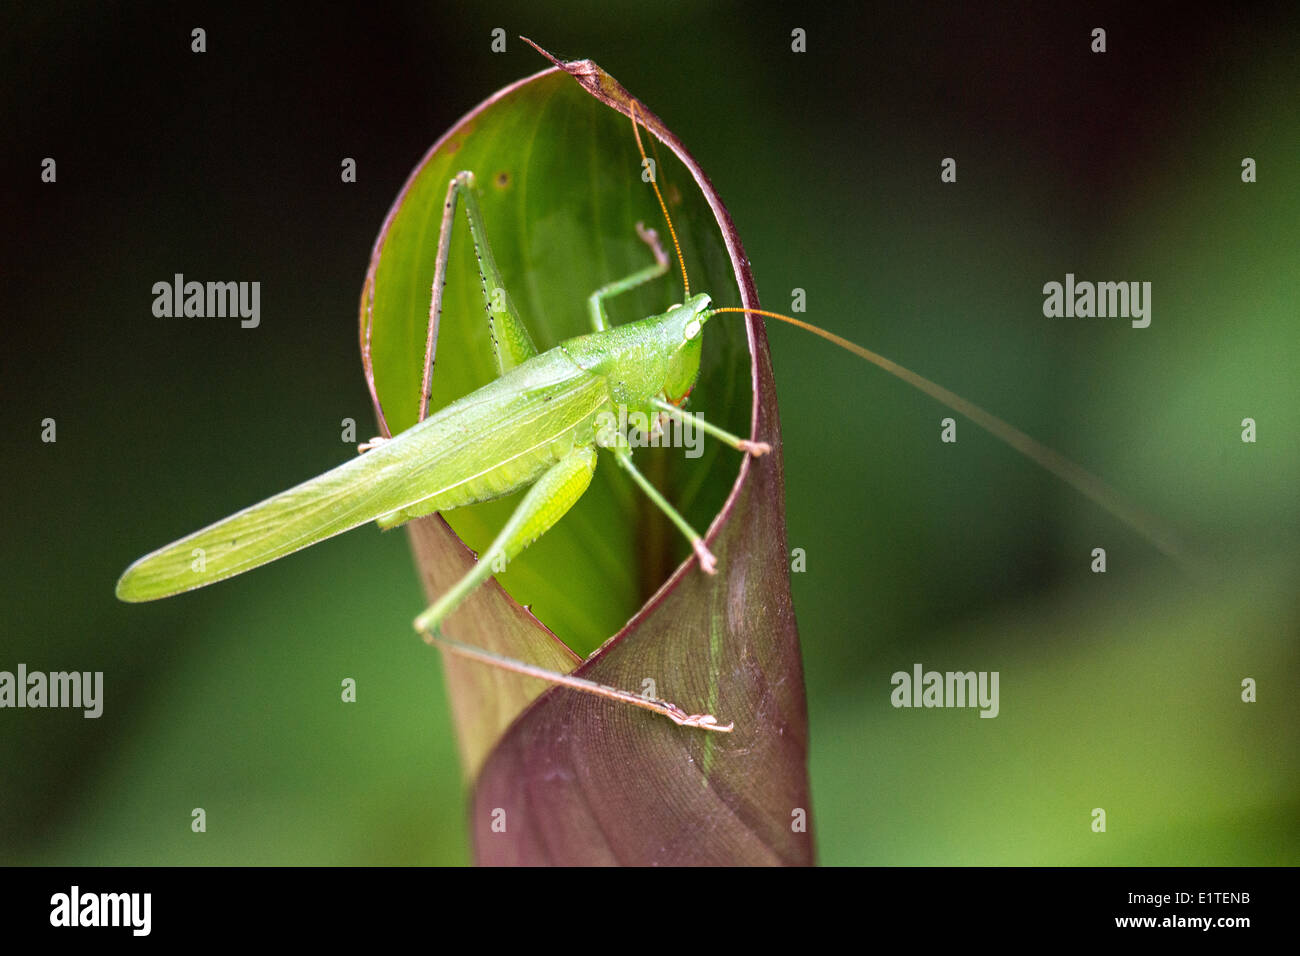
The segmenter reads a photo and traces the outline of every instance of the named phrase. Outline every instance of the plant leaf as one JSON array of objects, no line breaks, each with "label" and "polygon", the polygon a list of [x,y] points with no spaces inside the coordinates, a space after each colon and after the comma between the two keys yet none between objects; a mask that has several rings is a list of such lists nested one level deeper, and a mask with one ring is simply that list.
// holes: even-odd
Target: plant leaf
[{"label": "plant leaf", "polygon": [[[752,461],[711,440],[696,459],[677,449],[647,449],[637,454],[642,467],[697,527],[703,527],[720,564],[717,576],[703,575],[682,540],[607,458],[580,504],[501,576],[477,592],[447,622],[456,639],[565,672],[609,634],[619,632],[578,668],[584,676],[636,691],[645,690],[737,726],[730,736],[678,728],[660,717],[444,655],[464,764],[476,783],[474,823],[480,862],[811,863],[812,834],[792,824],[808,814],[806,712],[786,556],[779,427],[769,354],[761,324],[721,317],[710,324],[692,409],[732,432],[752,433],[773,445],[773,453]],[[632,135],[628,92],[588,60],[558,65],[501,91],[464,118],[431,149],[403,189],[376,242],[362,298],[363,363],[381,421],[397,432],[415,421],[434,258],[447,181],[461,168],[476,172],[492,251],[540,349],[587,330],[585,299],[595,288],[646,265],[650,253],[633,232],[638,220],[666,232]],[[704,174],[659,119],[640,106],[638,116],[660,139],[655,171],[674,220],[694,291],[709,291],[716,304],[759,304],[735,228]],[[493,374],[472,248],[460,222],[451,249],[434,378],[434,408],[483,385]],[[484,548],[517,501],[510,499],[448,514],[409,525],[426,592],[432,597],[448,588],[473,562],[467,547]],[[676,268],[671,276],[613,301],[614,323],[657,312],[683,296]],[[498,810],[505,810],[506,832],[493,832]]]}]

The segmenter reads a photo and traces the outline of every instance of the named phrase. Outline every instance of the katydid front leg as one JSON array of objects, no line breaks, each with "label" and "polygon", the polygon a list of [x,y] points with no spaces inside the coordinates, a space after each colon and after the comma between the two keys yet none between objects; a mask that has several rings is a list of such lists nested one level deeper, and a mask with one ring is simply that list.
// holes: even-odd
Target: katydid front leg
[{"label": "katydid front leg", "polygon": [[681,422],[689,424],[719,439],[737,450],[759,457],[771,451],[771,446],[765,442],[759,442],[741,438],[705,421],[703,417],[686,411],[671,403],[657,397],[652,399],[651,404],[662,413]]},{"label": "katydid front leg", "polygon": [[588,300],[588,307],[593,331],[604,332],[610,327],[604,308],[604,300],[634,289],[643,284],[666,274],[670,267],[670,261],[660,242],[655,230],[645,228],[642,222],[638,222],[635,227],[639,238],[649,246],[655,258],[655,263],[640,270],[623,279],[607,284],[591,294]]}]

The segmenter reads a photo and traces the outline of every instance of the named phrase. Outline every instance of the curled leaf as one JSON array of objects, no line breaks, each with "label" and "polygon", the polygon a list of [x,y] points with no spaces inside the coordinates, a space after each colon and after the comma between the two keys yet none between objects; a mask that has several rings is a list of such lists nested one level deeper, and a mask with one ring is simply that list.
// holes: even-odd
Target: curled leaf
[{"label": "curled leaf", "polygon": [[[692,408],[722,427],[771,443],[774,452],[754,460],[710,440],[700,449],[648,449],[637,456],[656,484],[706,536],[719,564],[716,576],[704,575],[677,534],[607,459],[575,509],[495,581],[480,589],[447,622],[455,638],[552,669],[568,671],[607,635],[616,633],[576,668],[581,676],[665,699],[737,724],[729,736],[679,728],[662,717],[462,660],[445,658],[464,762],[475,784],[471,816],[478,856],[482,863],[811,863],[809,811],[806,710],[786,551],[779,423],[767,342],[761,323],[740,317],[711,322]],[[637,221],[662,229],[662,218],[631,133],[631,94],[589,60],[557,65],[501,91],[465,117],[430,150],[405,185],[375,244],[361,304],[363,362],[382,426],[397,432],[415,422],[435,249],[447,181],[460,169],[472,169],[479,180],[489,241],[514,299],[541,349],[586,330],[585,296],[646,264],[649,252],[635,235]],[[637,116],[661,144],[649,158],[675,224],[692,285],[719,305],[759,305],[735,227],[704,173],[657,117],[638,103]],[[452,247],[434,377],[434,407],[485,384],[492,372],[472,250],[460,226]],[[484,548],[517,501],[509,499],[448,514],[411,523],[411,536],[428,595],[444,592],[472,563],[471,548]],[[614,323],[661,311],[683,295],[676,268],[671,276],[614,301]]]}]

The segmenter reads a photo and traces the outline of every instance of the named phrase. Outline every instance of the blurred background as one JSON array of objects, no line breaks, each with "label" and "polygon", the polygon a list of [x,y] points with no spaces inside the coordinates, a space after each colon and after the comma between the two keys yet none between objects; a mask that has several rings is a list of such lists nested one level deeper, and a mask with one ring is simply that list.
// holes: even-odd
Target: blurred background
[{"label": "blurred background", "polygon": [[[252,15],[184,4],[9,5],[0,32],[6,346],[0,357],[6,424],[0,669],[105,671],[105,712],[0,710],[0,863],[467,863],[465,798],[438,660],[409,630],[423,601],[405,537],[363,529],[219,586],[142,607],[115,601],[116,576],[142,553],[339,462],[341,418],[373,431],[357,348],[356,306],[372,242],[408,171],[455,120],[499,88],[546,65],[515,36],[530,35],[561,57],[592,57],[660,115],[707,170],[741,232],[765,306],[785,310],[804,288],[808,317],[978,402],[1089,469],[1179,529],[1207,571],[1194,578],[1080,494],[962,421],[956,445],[939,443],[941,407],[903,384],[792,328],[768,328],[781,398],[790,547],[805,549],[806,570],[793,576],[811,715],[812,819],[823,864],[1294,864],[1300,861],[1300,653],[1296,248],[1300,248],[1300,73],[1295,9],[1265,4],[1250,15],[1151,5],[1062,13],[1035,4],[990,11],[915,6],[765,13],[749,4],[394,5],[375,1],[346,13],[286,5]],[[151,286],[174,275],[261,281],[262,327],[250,334],[229,319],[155,319]],[[890,707],[890,675],[920,662],[926,669],[999,671],[1001,715]],[[1154,318],[1141,331],[1118,319],[1045,319],[1042,286],[1070,272],[1081,279],[1151,281]],[[359,703],[339,705],[339,675],[358,679]],[[190,810],[207,808],[208,833],[190,834]],[[357,158],[358,182],[339,182],[343,156]],[[957,183],[939,182],[942,158],[957,159]],[[1093,27],[1107,30],[1107,53],[1089,52]],[[207,53],[190,53],[192,28],[207,30]],[[57,184],[39,181],[45,156],[57,159]],[[1107,549],[1107,573],[1089,571],[1094,547]],[[1257,420],[1258,443],[1240,441],[1244,417]],[[1258,183],[1240,181],[1245,156],[1258,162]],[[57,443],[40,441],[42,419],[57,420]],[[1245,677],[1258,682],[1258,702],[1240,701]],[[791,52],[792,29],[806,30],[807,53]],[[508,33],[506,53],[490,51],[495,27]],[[1108,813],[1105,835],[1090,830],[1096,807]]]}]

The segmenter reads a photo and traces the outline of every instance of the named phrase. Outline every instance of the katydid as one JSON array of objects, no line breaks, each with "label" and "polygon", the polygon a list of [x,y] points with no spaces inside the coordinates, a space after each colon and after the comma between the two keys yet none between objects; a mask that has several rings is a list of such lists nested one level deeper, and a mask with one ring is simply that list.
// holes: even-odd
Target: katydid
[{"label": "katydid", "polygon": [[[415,620],[415,628],[430,643],[473,660],[663,714],[680,726],[723,732],[734,729],[711,714],[694,714],[674,704],[513,660],[454,640],[443,632],[443,622],[470,593],[552,527],[588,489],[600,449],[604,449],[687,539],[703,572],[714,574],[716,563],[703,538],[635,466],[628,434],[610,426],[610,421],[650,422],[653,430],[668,418],[690,423],[742,453],[758,457],[771,449],[757,437],[745,438],[721,430],[683,408],[698,376],[705,324],[721,313],[749,313],[784,321],[817,333],[923,390],[1074,485],[1173,554],[1172,539],[1087,472],[969,402],[863,348],[787,315],[756,309],[712,306],[708,294],[691,295],[684,259],[657,183],[650,177],[681,267],[684,300],[659,314],[614,327],[607,319],[605,301],[666,275],[672,264],[656,233],[637,222],[636,232],[652,253],[653,263],[592,292],[586,303],[592,330],[540,353],[511,299],[491,251],[473,172],[465,170],[448,184],[440,232],[418,423],[400,434],[361,445],[357,458],[146,555],[126,569],[115,589],[120,600],[137,602],[170,596],[234,576],[372,520],[387,529],[419,517],[489,500],[527,489],[512,515],[474,566]],[[463,208],[476,254],[497,379],[431,414],[428,408],[433,354],[456,206]],[[639,153],[645,159],[634,100],[630,115]]]}]

